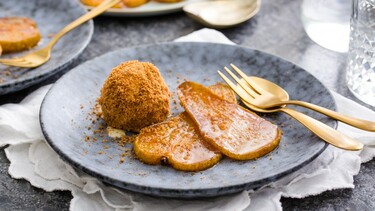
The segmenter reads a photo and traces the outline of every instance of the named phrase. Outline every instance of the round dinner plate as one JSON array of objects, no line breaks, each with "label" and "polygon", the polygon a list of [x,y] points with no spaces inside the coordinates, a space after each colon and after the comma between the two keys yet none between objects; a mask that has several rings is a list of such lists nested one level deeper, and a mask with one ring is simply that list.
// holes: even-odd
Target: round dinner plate
[{"label": "round dinner plate", "polygon": [[[283,59],[260,51],[238,46],[208,43],[175,42],[127,48],[108,53],[85,63],[73,69],[56,82],[47,94],[42,104],[40,115],[40,121],[43,133],[51,147],[67,162],[104,182],[117,187],[141,193],[158,196],[182,198],[208,197],[229,194],[245,190],[258,188],[293,172],[307,164],[319,155],[328,145],[290,117],[280,113],[260,115],[278,125],[283,132],[280,144],[273,152],[256,160],[242,161],[237,161],[226,158],[213,167],[203,171],[193,173],[178,171],[170,167],[158,165],[154,166],[144,164],[132,156],[132,144],[126,144],[125,149],[106,136],[102,137],[94,131],[103,121],[91,121],[91,114],[102,85],[112,68],[125,61],[132,60],[149,61],[157,66],[170,89],[175,95],[178,84],[184,80],[189,80],[208,85],[222,81],[216,71],[232,63],[236,65],[247,74],[266,78],[282,86],[289,92],[292,99],[307,101],[331,109],[336,110],[334,100],[327,89],[313,76],[299,67]],[[305,109],[300,110],[314,117],[335,128],[336,121]],[[172,115],[182,111],[181,107],[176,109],[173,102],[174,96],[171,100]],[[125,156],[124,163],[120,162],[121,153],[130,152],[130,156]]]},{"label": "round dinner plate", "polygon": [[[111,16],[136,17],[140,17],[153,16],[167,14],[177,12],[182,10],[183,6],[186,6],[184,5],[194,2],[201,1],[203,0],[184,0],[180,2],[172,3],[162,3],[152,0],[150,0],[150,1],[138,7],[130,8],[111,8],[102,14],[105,15]],[[91,9],[94,7],[87,6],[87,8]]]},{"label": "round dinner plate", "polygon": [[[90,42],[93,32],[93,22],[89,21],[74,29],[59,40],[52,50],[51,59],[43,65],[32,69],[7,66],[0,64],[0,95],[17,91],[37,83],[62,70],[72,63]],[[42,38],[37,46],[27,51],[16,53],[1,55],[1,58],[17,57],[29,52],[31,52],[43,47],[50,41],[51,37],[58,32],[64,27],[82,15],[86,13],[86,9],[76,0],[65,0],[61,1],[47,0],[5,0],[0,2],[0,17],[13,17],[15,16],[31,18],[36,22],[41,33]]]}]

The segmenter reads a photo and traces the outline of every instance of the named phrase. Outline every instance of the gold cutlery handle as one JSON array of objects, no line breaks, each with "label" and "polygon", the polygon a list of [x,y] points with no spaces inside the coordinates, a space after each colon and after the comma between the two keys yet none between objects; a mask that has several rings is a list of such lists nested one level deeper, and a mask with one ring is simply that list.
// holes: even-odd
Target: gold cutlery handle
[{"label": "gold cutlery handle", "polygon": [[85,22],[93,18],[102,13],[113,6],[122,1],[123,0],[107,0],[105,1],[96,7],[94,8],[89,12],[83,15],[71,23],[66,26],[61,30],[53,37],[48,45],[50,47],[51,47],[64,35],[68,32]]},{"label": "gold cutlery handle", "polygon": [[365,120],[353,117],[336,112],[323,107],[306,102],[294,100],[291,100],[283,103],[288,104],[292,104],[302,106],[313,110],[319,112],[332,118],[352,126],[360,129],[368,131],[375,132],[375,122]]},{"label": "gold cutlery handle", "polygon": [[315,134],[322,139],[331,144],[339,148],[341,148],[347,150],[360,150],[363,148],[363,144],[343,134],[323,123],[313,118],[295,110],[294,110],[287,108],[282,108],[279,110],[289,115],[298,121]]}]

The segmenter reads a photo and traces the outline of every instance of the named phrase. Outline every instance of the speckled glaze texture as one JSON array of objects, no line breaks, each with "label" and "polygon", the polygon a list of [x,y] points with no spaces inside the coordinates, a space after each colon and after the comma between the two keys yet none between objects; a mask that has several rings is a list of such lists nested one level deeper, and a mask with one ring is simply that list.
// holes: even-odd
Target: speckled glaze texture
[{"label": "speckled glaze texture", "polygon": [[[327,144],[314,135],[290,117],[280,113],[260,115],[278,125],[284,133],[279,147],[268,155],[253,161],[236,161],[228,159],[224,159],[217,165],[207,170],[195,173],[180,172],[166,166],[152,166],[144,164],[132,157],[127,157],[124,163],[119,163],[119,156],[121,152],[115,142],[102,143],[101,141],[91,142],[84,142],[85,135],[96,136],[92,131],[86,128],[92,124],[86,119],[100,93],[100,88],[112,68],[124,61],[136,59],[154,63],[159,69],[170,89],[174,94],[178,83],[185,79],[208,85],[213,84],[221,80],[216,71],[232,63],[236,65],[248,74],[266,78],[282,86],[289,92],[292,99],[304,100],[331,109],[336,109],[333,99],[328,91],[316,78],[297,66],[280,58],[259,51],[241,47],[217,44],[199,43],[163,43],[165,44],[143,46],[118,50],[93,59],[75,68],[61,78],[51,89],[43,102],[40,114],[42,130],[49,144],[64,160],[107,183],[117,187],[137,192],[159,196],[183,198],[206,197],[229,194],[245,190],[258,188],[300,168],[314,159],[326,148]],[[316,113],[302,108],[300,110],[336,128],[336,122]],[[97,154],[101,150],[113,158]],[[172,109],[172,113],[176,115],[181,109]],[[128,143],[127,147],[131,149],[132,145]],[[104,145],[110,146],[104,150]],[[98,140],[104,139],[97,136]]]},{"label": "speckled glaze texture", "polygon": [[[60,71],[69,66],[74,60],[84,49],[88,44],[91,39],[93,32],[93,22],[89,21],[71,31],[59,40],[52,50],[52,57],[47,63],[39,67],[31,69],[27,68],[10,67],[0,64],[0,78],[3,78],[0,82],[0,95],[16,91],[22,89],[39,82]],[[82,15],[86,12],[85,8],[76,0],[52,1],[54,0],[20,0],[14,1],[0,0],[0,17],[18,16],[31,18],[36,22],[41,33],[42,38],[36,47],[29,50],[30,52],[43,47],[49,42],[51,36],[59,32],[62,28]],[[28,52],[24,52],[2,55],[1,58],[16,57]],[[10,70],[11,75],[4,74],[6,70]]]}]

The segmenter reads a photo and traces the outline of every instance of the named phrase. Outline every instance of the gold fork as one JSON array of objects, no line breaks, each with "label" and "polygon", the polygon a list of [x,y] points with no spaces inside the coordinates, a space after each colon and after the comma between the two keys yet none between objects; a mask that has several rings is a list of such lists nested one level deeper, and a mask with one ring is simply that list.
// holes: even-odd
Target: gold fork
[{"label": "gold fork", "polygon": [[[260,108],[264,108],[265,109],[284,105],[288,104],[292,104],[302,106],[313,110],[319,112],[332,118],[360,129],[375,132],[375,122],[365,120],[356,118],[349,116],[330,110],[326,108],[322,107],[306,102],[294,100],[290,100],[286,91],[278,85],[266,80],[259,80],[255,81],[254,77],[250,77],[243,73],[239,68],[232,64],[230,64],[235,71],[244,79],[238,82],[242,87],[247,88],[249,85],[255,92],[256,96],[256,100],[252,101],[254,105]],[[236,80],[235,75],[227,67],[223,68]]]},{"label": "gold fork", "polygon": [[[327,142],[339,148],[347,150],[359,150],[363,148],[363,144],[343,134],[321,122],[311,117],[299,112],[289,108],[283,107],[276,107],[272,109],[265,109],[257,107],[253,103],[257,98],[258,94],[253,90],[249,87],[245,88],[241,86],[235,84],[228,78],[222,73],[219,70],[218,72],[225,82],[239,95],[241,99],[248,108],[257,112],[266,113],[279,112],[283,112],[289,115],[298,121],[316,135]],[[235,80],[241,81],[237,76]]]},{"label": "gold fork", "polygon": [[0,63],[10,66],[24,67],[29,68],[33,68],[41,65],[47,62],[50,58],[51,54],[51,50],[58,40],[64,35],[68,32],[85,22],[95,17],[105,11],[109,8],[122,1],[123,0],[106,0],[98,6],[93,9],[89,12],[83,15],[77,19],[73,22],[66,26],[53,37],[46,47],[33,52],[27,54],[17,58],[4,59],[0,59]]}]

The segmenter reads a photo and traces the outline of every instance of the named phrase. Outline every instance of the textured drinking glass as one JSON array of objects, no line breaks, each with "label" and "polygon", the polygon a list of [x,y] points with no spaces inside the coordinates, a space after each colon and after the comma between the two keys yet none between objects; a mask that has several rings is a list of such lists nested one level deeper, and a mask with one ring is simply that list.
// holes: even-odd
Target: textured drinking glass
[{"label": "textured drinking glass", "polygon": [[375,106],[375,0],[353,0],[353,11],[351,19],[350,36],[349,48],[346,79],[348,87],[355,96],[364,102],[373,106]]},{"label": "textured drinking glass", "polygon": [[352,8],[352,4],[351,0],[303,0],[301,7],[302,10],[301,15],[302,22],[305,30],[308,36],[315,42],[323,47],[334,51],[341,52],[348,52],[349,38],[350,24],[350,20]]}]

